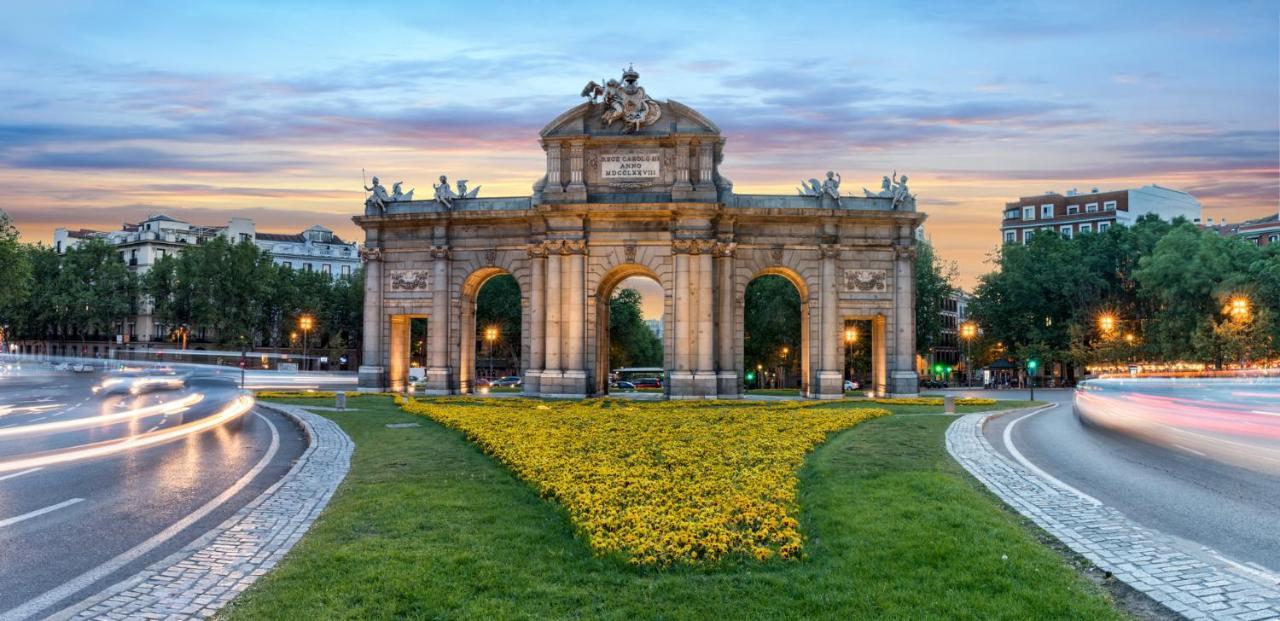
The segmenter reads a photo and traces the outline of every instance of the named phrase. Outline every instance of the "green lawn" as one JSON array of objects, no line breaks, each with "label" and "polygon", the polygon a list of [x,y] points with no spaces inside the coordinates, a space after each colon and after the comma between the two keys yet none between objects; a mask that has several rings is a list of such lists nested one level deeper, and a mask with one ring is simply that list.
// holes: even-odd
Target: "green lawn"
[{"label": "green lawn", "polygon": [[[249,619],[483,619],[534,618],[615,619],[855,619],[868,618],[953,619],[1104,619],[1121,617],[1101,590],[1081,577],[969,478],[945,453],[942,436],[952,418],[928,413],[941,408],[889,408],[905,415],[874,420],[838,434],[812,454],[801,474],[801,526],[807,537],[804,560],[699,568],[647,569],[593,556],[555,503],[543,499],[453,431],[399,411],[384,397],[365,397],[352,402],[353,412],[329,413],[357,443],[351,472],[320,520],[279,567],[238,599],[222,617]],[[419,422],[420,428],[386,429],[391,422]],[[858,403],[836,402],[823,407],[857,407]]]}]

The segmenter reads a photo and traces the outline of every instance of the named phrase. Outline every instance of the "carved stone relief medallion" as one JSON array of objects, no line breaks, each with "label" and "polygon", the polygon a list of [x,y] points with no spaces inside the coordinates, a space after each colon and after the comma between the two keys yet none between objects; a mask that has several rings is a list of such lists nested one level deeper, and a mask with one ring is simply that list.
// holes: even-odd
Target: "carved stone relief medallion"
[{"label": "carved stone relief medallion", "polygon": [[393,270],[389,272],[390,284],[390,288],[394,291],[422,291],[430,289],[431,277],[431,272],[427,270]]},{"label": "carved stone relief medallion", "polygon": [[848,269],[844,271],[843,286],[845,291],[869,293],[870,292],[887,292],[887,270],[872,270]]}]

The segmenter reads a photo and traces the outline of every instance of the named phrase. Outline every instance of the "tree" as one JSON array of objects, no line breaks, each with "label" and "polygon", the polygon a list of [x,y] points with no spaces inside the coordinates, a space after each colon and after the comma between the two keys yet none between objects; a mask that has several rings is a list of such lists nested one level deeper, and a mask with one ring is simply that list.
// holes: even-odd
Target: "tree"
[{"label": "tree", "polygon": [[6,339],[13,338],[9,331],[15,329],[20,321],[24,306],[31,293],[32,285],[32,268],[27,250],[18,240],[19,234],[6,213],[0,209],[0,293],[0,330],[5,326],[11,327],[3,332]]},{"label": "tree", "polygon": [[925,240],[917,243],[917,252],[915,265],[916,333],[917,353],[926,357],[932,348],[941,342],[943,324],[941,314],[945,300],[956,292],[953,283],[957,269],[954,264],[944,264],[937,256],[931,244]]},{"label": "tree", "polygon": [[84,342],[90,332],[108,338],[123,332],[122,325],[136,309],[138,289],[136,276],[128,269],[118,251],[101,239],[92,239],[66,252],[62,257],[61,268],[55,282],[55,295],[53,302],[59,309],[63,319],[74,327]]},{"label": "tree", "polygon": [[610,300],[609,321],[610,349],[610,367],[614,369],[625,367],[655,367],[662,366],[662,343],[643,320],[641,294],[630,288],[617,291]]}]

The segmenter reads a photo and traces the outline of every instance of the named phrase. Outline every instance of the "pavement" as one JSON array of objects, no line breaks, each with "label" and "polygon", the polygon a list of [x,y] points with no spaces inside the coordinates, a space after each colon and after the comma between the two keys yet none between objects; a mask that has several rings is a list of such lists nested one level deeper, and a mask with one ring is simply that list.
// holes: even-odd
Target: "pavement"
[{"label": "pavement", "polygon": [[308,446],[302,430],[288,417],[260,406],[234,418],[229,410],[240,394],[234,385],[221,378],[192,379],[185,389],[140,395],[94,395],[90,389],[102,379],[100,375],[38,370],[26,374],[0,376],[0,559],[0,620],[40,618],[113,585],[179,550],[230,517],[283,478]]},{"label": "pavement", "polygon": [[[1073,390],[1036,390],[1036,398],[1053,403],[1048,409],[991,416],[972,415],[960,418],[948,433],[948,447],[959,462],[1003,499],[1073,549],[1157,601],[1189,618],[1280,619],[1280,543],[1275,535],[1280,525],[1280,480],[1270,474],[1230,465],[1176,445],[1158,445],[1080,422],[1071,409]],[[962,396],[990,396],[1007,399],[1027,399],[1025,391],[956,391]]]}]

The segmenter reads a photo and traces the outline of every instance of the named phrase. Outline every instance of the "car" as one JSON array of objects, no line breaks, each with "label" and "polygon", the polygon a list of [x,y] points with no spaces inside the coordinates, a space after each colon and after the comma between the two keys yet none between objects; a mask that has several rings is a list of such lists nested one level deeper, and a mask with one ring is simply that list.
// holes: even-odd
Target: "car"
[{"label": "car", "polygon": [[56,364],[52,368],[57,371],[71,371],[71,364],[64,362]]},{"label": "car", "polygon": [[94,393],[103,395],[120,394],[139,395],[156,391],[179,390],[185,387],[185,379],[177,375],[136,371],[125,371],[112,374],[92,389]]},{"label": "car", "polygon": [[483,378],[479,378],[475,380],[475,386],[478,388],[488,388],[491,384],[490,380]]},{"label": "car", "polygon": [[95,369],[94,365],[86,363],[77,363],[72,365],[71,366],[71,371],[78,373],[92,373]]},{"label": "car", "polygon": [[636,389],[636,385],[629,381],[618,381],[613,383],[613,389],[621,391],[633,391]]},{"label": "car", "polygon": [[506,376],[493,381],[491,385],[495,387],[517,387],[522,385],[522,381],[520,377],[516,376]]},{"label": "car", "polygon": [[650,377],[646,378],[639,378],[632,381],[631,382],[636,389],[658,389],[662,388],[662,384],[661,379],[654,377]]},{"label": "car", "polygon": [[852,380],[844,380],[844,391],[855,391],[859,389],[861,385],[857,382]]}]

